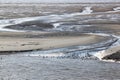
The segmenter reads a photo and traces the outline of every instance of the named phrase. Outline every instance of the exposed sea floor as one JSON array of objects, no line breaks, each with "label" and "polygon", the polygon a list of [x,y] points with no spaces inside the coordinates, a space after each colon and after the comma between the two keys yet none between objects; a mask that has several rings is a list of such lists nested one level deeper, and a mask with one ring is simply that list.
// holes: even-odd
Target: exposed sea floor
[{"label": "exposed sea floor", "polygon": [[[0,34],[0,38],[11,37],[11,39],[14,38],[18,38],[22,37],[16,33],[23,33],[22,35],[25,33],[31,33],[31,35],[27,35],[27,38],[36,38],[36,37],[40,38],[58,36],[78,36],[84,34],[99,36],[106,38],[93,44],[80,45],[58,48],[42,50],[43,49],[39,50],[18,51],[14,51],[0,52],[0,65],[0,80],[120,80],[120,66],[119,62],[120,58],[120,4],[114,4],[110,3],[110,4],[59,4],[1,4],[0,7],[0,19],[1,17],[0,24],[0,32],[6,33],[4,35]],[[50,34],[42,34],[40,35],[32,34],[32,32],[38,33],[41,32],[45,33],[43,32],[52,33]],[[7,32],[14,32],[14,34],[9,34],[8,36]],[[110,61],[112,62],[114,63],[110,63]]]},{"label": "exposed sea floor", "polygon": [[[120,8],[118,4],[115,6],[108,6],[108,4],[105,8],[105,11],[98,8],[99,7],[89,5],[80,7],[80,12],[75,12],[67,13],[63,12],[60,14],[54,14],[54,13],[46,15],[33,17],[20,18],[10,19],[4,19],[0,20],[0,25],[1,31],[22,32],[40,32],[38,31],[45,32],[59,32],[63,35],[62,33],[65,32],[75,32],[79,34],[81,33],[88,34],[98,35],[106,37],[109,37],[109,39],[96,44],[81,46],[73,46],[48,50],[25,52],[23,53],[22,51],[22,55],[29,56],[39,56],[45,58],[49,57],[64,58],[74,58],[74,59],[78,58],[82,58],[86,59],[87,58],[91,58],[96,59],[96,55],[95,57],[94,55],[100,52],[108,49],[112,47],[119,46],[120,44],[120,37],[118,33],[120,32]],[[67,7],[68,8],[70,5],[67,6]],[[97,12],[97,8],[99,9]],[[59,7],[61,8],[60,5]],[[53,12],[55,11],[50,11]],[[62,4],[61,6],[63,6]],[[44,14],[44,11],[43,12]]]},{"label": "exposed sea floor", "polygon": [[0,21],[1,23],[1,31],[11,31],[16,32],[38,31],[55,32],[61,32],[61,33],[66,31],[82,33],[92,34],[101,35],[106,37],[107,36],[111,37],[107,42],[103,42],[92,45],[80,46],[72,46],[72,47],[56,49],[44,51],[34,51],[26,53],[25,52],[26,56],[32,56],[53,57],[59,57],[64,58],[62,57],[71,58],[76,58],[87,57],[92,55],[100,51],[107,49],[116,43],[118,43],[115,45],[119,45],[119,36],[115,36],[117,35],[113,34],[119,32],[120,29],[113,29],[110,27],[106,27],[106,26],[117,25],[119,26],[120,18],[119,20],[120,14],[115,12],[119,12],[119,6],[115,7],[114,7],[112,11],[100,12],[95,12],[93,11],[91,6],[85,6],[87,7],[83,7],[83,9],[81,12],[69,13],[57,15],[58,14],[52,14],[45,16],[31,17],[27,18],[9,19],[5,19]]}]

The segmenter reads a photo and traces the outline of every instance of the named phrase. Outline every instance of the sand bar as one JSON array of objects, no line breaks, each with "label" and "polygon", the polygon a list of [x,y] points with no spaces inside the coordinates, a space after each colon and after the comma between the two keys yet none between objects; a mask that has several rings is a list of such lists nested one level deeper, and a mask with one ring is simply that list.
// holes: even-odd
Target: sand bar
[{"label": "sand bar", "polygon": [[[55,34],[51,36],[50,35],[46,37],[47,36],[41,37],[32,37],[34,38],[28,37],[21,37],[19,33],[17,33],[15,34],[15,31],[12,35],[11,31],[9,35],[9,33],[8,31],[8,36],[6,31],[6,33],[2,32],[0,36],[1,36],[0,39],[0,51],[18,51],[33,50],[39,50],[37,49],[42,50],[50,49],[59,48],[73,46],[84,45],[88,45],[98,43],[105,40],[109,39],[109,38],[102,36],[100,36],[92,34],[88,35],[90,34],[82,34],[75,36],[75,32],[73,37],[73,35],[70,35],[72,36],[66,34],[59,36],[58,35],[60,34],[55,35],[57,34]],[[25,33],[21,33],[22,36]],[[14,35],[16,35],[18,36],[13,36],[14,33]],[[6,35],[5,37],[3,36]],[[10,35],[11,34],[11,37]]]}]

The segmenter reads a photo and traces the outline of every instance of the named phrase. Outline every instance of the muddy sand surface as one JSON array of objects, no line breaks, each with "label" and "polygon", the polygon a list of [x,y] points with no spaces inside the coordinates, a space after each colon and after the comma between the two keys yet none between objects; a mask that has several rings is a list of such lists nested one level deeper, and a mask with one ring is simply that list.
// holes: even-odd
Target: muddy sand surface
[{"label": "muddy sand surface", "polygon": [[104,4],[100,3],[98,4],[0,4],[0,19],[1,17],[0,24],[0,80],[120,80],[120,65],[119,60],[120,50],[120,3],[110,3]]},{"label": "muddy sand surface", "polygon": [[0,38],[0,45],[1,43],[0,47],[0,51],[20,51],[29,50],[27,51],[32,50],[37,50],[41,49],[39,50],[51,49],[65,47],[71,46],[84,45],[92,44],[96,43],[100,41],[105,41],[105,38],[100,36],[96,37],[98,36],[89,36],[89,35],[87,36],[83,35],[85,36],[70,37],[69,36],[67,37],[63,36],[65,37],[60,37],[44,38],[11,38],[13,39],[9,38],[4,38],[4,36],[1,40]]}]

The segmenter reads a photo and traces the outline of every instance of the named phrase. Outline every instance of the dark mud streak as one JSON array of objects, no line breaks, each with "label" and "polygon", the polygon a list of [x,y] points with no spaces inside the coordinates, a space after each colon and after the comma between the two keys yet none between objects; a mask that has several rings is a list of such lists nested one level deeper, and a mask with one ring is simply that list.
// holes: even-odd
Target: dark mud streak
[{"label": "dark mud streak", "polygon": [[17,54],[27,52],[37,51],[44,50],[42,48],[40,49],[36,49],[26,50],[22,50],[16,51],[18,50],[14,51],[16,50],[12,51],[0,51],[0,55],[4,55]]},{"label": "dark mud streak", "polygon": [[49,23],[44,23],[40,21],[35,21],[37,20],[33,21],[29,21],[18,24],[7,26],[4,27],[6,28],[18,30],[28,30],[26,31],[30,30],[33,31],[33,30],[37,31],[41,31],[45,29],[51,28],[55,27],[51,24]]},{"label": "dark mud streak", "polygon": [[120,51],[119,51],[115,53],[114,53],[111,55],[110,55],[103,57],[103,59],[108,60],[110,59],[118,61],[119,60],[120,62]]}]

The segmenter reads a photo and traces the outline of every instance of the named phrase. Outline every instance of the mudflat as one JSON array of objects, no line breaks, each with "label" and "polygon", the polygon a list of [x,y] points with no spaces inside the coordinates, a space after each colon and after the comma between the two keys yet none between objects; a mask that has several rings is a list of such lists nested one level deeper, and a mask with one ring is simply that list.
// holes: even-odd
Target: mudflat
[{"label": "mudflat", "polygon": [[[108,4],[99,3],[93,4],[85,3],[87,4],[0,4],[0,19],[1,17],[0,24],[0,79],[3,80],[81,80],[120,80],[120,66],[119,62],[120,48],[120,3],[106,3]],[[103,62],[107,60],[109,62]]]},{"label": "mudflat", "polygon": [[[40,33],[36,35],[35,35],[31,35],[35,37],[32,37],[30,36],[31,32],[30,34],[26,33],[18,33],[14,32],[15,33],[7,32],[3,32],[5,33],[1,33],[0,36],[3,36],[1,37],[0,38],[0,51],[22,51],[37,50],[41,50],[52,49],[65,47],[83,45],[88,45],[93,44],[104,41],[110,38],[106,37],[108,38],[101,36],[95,35],[83,34],[79,34],[78,36],[78,33],[75,37],[75,33],[71,33],[74,34],[74,36],[70,35],[67,35],[65,34],[61,36],[59,36],[59,33],[55,33],[52,35],[49,34],[51,33],[47,33],[43,36],[41,35],[44,35]],[[25,35],[26,34],[26,36],[21,36],[24,35]],[[32,33],[34,34],[34,32]],[[17,35],[18,34],[20,35]],[[43,37],[40,37],[41,36]]]}]

